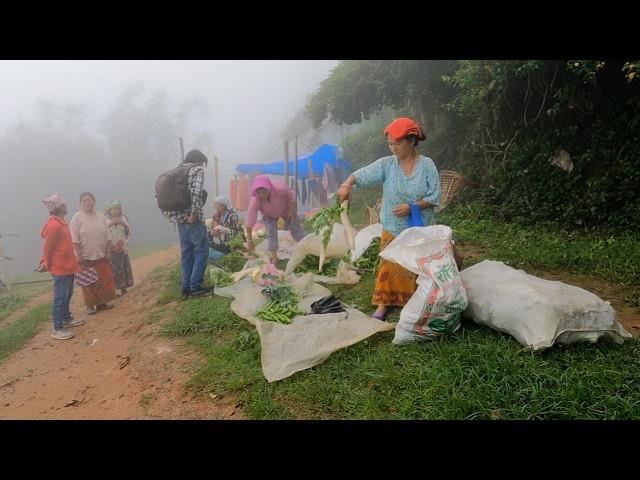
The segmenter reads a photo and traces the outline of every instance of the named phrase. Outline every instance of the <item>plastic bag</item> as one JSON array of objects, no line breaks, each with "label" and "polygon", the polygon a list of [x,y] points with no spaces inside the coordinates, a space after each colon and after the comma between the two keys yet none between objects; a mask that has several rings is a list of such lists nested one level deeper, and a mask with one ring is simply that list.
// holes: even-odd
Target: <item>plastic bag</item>
[{"label": "plastic bag", "polygon": [[261,270],[257,281],[258,285],[262,286],[266,286],[271,285],[275,283],[275,281],[271,279],[262,277],[265,275],[271,275],[276,277],[281,280],[285,279],[284,278],[284,272],[278,270],[272,263],[267,263]]},{"label": "plastic bag", "polygon": [[75,285],[81,288],[84,288],[94,284],[99,280],[98,272],[94,267],[90,267],[82,271],[75,273]]},{"label": "plastic bag", "polygon": [[416,341],[430,340],[456,331],[460,326],[460,315],[467,307],[466,292],[453,255],[451,240],[452,232],[449,227],[442,225],[409,228],[396,237],[379,255],[385,259],[400,265],[418,276],[417,282],[418,286],[417,290],[402,310],[393,343],[398,345]]},{"label": "plastic bag", "polygon": [[383,228],[379,222],[368,226],[358,231],[355,237],[355,249],[351,253],[351,262],[354,262],[360,258],[369,247],[375,238],[381,238]]},{"label": "plastic bag", "polygon": [[540,350],[550,347],[555,343],[567,344],[583,342],[596,342],[600,339],[609,342],[620,344],[631,336],[618,322],[613,307],[597,296],[583,289],[557,281],[544,280],[508,266],[501,262],[486,260],[464,270],[461,274],[467,288],[468,300],[468,309],[462,314],[478,323],[513,336],[519,343],[534,350]]},{"label": "plastic bag", "polygon": [[421,215],[420,208],[415,204],[410,204],[410,214],[408,218],[407,225],[409,227],[420,227],[424,226],[424,222]]}]

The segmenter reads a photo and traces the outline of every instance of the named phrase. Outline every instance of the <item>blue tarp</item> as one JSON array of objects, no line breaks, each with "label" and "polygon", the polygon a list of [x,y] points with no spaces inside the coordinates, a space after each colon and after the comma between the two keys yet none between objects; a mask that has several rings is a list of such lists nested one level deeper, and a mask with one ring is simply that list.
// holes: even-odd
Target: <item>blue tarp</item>
[{"label": "blue tarp", "polygon": [[[313,153],[298,158],[298,179],[306,179],[309,175],[309,170],[308,161],[311,159],[313,174],[320,177],[323,173],[325,163],[331,166],[342,170],[344,175],[351,172],[351,165],[346,160],[339,158],[339,148],[333,145],[323,144]],[[236,166],[236,171],[248,174],[255,172],[272,175],[284,175],[284,161],[280,161],[267,164],[240,164]],[[294,171],[294,159],[289,159],[289,175],[293,177]]]}]

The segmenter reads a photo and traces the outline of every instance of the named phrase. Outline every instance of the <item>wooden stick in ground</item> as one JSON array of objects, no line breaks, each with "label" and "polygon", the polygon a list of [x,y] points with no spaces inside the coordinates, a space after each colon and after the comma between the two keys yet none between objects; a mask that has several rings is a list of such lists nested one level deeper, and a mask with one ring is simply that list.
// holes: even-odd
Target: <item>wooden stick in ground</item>
[{"label": "wooden stick in ground", "polygon": [[298,195],[298,139],[297,132],[295,136],[294,151],[294,197],[297,203]]},{"label": "wooden stick in ground", "polygon": [[289,185],[289,165],[288,161],[289,157],[289,146],[288,141],[284,141],[284,173],[285,181],[286,185]]},{"label": "wooden stick in ground", "polygon": [[215,185],[215,196],[218,197],[219,195],[219,178],[218,161],[218,157],[214,155],[214,165]]},{"label": "wooden stick in ground", "polygon": [[7,292],[11,292],[11,283],[9,277],[5,256],[2,243],[2,237],[0,234],[0,266],[2,275],[1,279],[7,290]]}]

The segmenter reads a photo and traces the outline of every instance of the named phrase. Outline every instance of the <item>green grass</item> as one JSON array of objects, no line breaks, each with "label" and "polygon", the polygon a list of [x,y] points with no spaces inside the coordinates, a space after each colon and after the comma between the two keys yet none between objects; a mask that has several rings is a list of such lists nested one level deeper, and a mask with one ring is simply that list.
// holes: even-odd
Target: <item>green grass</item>
[{"label": "green grass", "polygon": [[[188,386],[197,393],[237,394],[247,417],[258,419],[636,419],[640,418],[640,381],[638,377],[640,343],[634,339],[621,346],[607,345],[582,345],[556,348],[534,355],[508,336],[467,322],[458,334],[435,343],[409,345],[401,348],[391,344],[393,332],[382,333],[333,354],[322,364],[270,385],[263,377],[260,358],[260,342],[254,327],[231,312],[229,299],[216,297],[190,301],[179,306],[175,318],[163,326],[162,335],[187,337],[187,343],[202,355],[202,361]],[[358,285],[330,287],[347,303],[356,305],[367,314],[373,310],[371,303],[372,276],[368,273]]]},{"label": "green grass", "polygon": [[2,320],[8,316],[16,310],[22,307],[26,304],[28,299],[24,296],[14,292],[13,292],[0,295],[0,320]]},{"label": "green grass", "polygon": [[634,285],[640,285],[640,234],[636,235],[627,232],[618,236],[562,230],[552,225],[539,225],[535,227],[503,223],[493,220],[485,215],[480,204],[474,203],[457,206],[446,210],[437,216],[437,223],[451,226],[458,241],[479,245],[488,249],[487,253],[477,261],[487,257],[505,262],[517,268],[538,267],[563,269],[574,273],[591,274],[613,282]]},{"label": "green grass", "polygon": [[34,297],[52,290],[52,286],[51,281],[39,284],[17,285],[12,288],[11,292],[0,294],[0,322],[17,310],[23,307]]},{"label": "green grass", "polygon": [[1,328],[0,329],[0,361],[4,360],[11,354],[18,350],[30,339],[39,332],[44,322],[50,319],[51,303],[36,306],[17,319],[13,322]]},{"label": "green grass", "polygon": [[[262,375],[260,342],[254,327],[231,312],[229,299],[215,297],[186,302],[178,306],[175,317],[163,326],[162,335],[186,337],[188,344],[202,355],[201,362],[188,386],[197,393],[233,394],[238,398],[247,417],[260,419],[640,419],[640,381],[637,374],[640,364],[640,342],[634,338],[619,346],[606,344],[559,346],[537,354],[523,348],[510,336],[467,322],[457,334],[437,342],[399,347],[392,344],[393,332],[384,332],[333,354],[322,364],[270,385]],[[533,267],[555,268],[597,275],[609,280],[630,283],[637,282],[640,262],[631,265],[640,250],[640,240],[632,236],[602,238],[555,230],[549,225],[535,228],[504,224],[485,218],[472,208],[458,207],[438,216],[438,223],[451,225],[458,240],[483,247],[485,252],[475,261],[485,258],[502,260],[520,268]],[[369,271],[356,286],[329,286],[342,300],[366,313],[372,313],[371,296],[374,278]],[[179,271],[166,274],[166,288],[176,290],[179,282]],[[396,308],[389,320],[397,320],[400,311]],[[638,302],[638,294],[632,294],[627,301]]]}]

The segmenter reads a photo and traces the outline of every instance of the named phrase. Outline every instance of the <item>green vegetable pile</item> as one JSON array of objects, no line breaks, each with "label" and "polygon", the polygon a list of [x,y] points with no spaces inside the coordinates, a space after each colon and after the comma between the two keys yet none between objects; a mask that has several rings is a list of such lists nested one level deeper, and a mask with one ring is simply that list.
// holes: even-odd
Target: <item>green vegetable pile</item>
[{"label": "green vegetable pile", "polygon": [[291,319],[298,314],[297,310],[293,307],[284,305],[276,301],[273,301],[256,313],[256,316],[262,320],[273,321],[283,324],[291,324]]},{"label": "green vegetable pile", "polygon": [[380,238],[375,238],[367,249],[359,259],[355,261],[355,266],[361,271],[374,272],[378,266],[379,260],[378,256],[380,251]]},{"label": "green vegetable pile", "polygon": [[[272,301],[255,314],[261,320],[273,321],[284,324],[290,324],[292,318],[299,314],[297,310],[297,306],[300,299],[298,294],[289,284],[279,281],[264,288],[261,293],[269,298]],[[276,279],[278,278],[266,274],[265,277]]]},{"label": "green vegetable pile", "polygon": [[[302,262],[293,272],[297,274],[310,273],[318,274],[318,265],[319,257],[315,255],[310,254],[305,256]],[[337,270],[340,260],[336,258],[333,258],[324,264],[321,274],[327,276],[337,276]]]},{"label": "green vegetable pile", "polygon": [[[271,300],[276,301],[284,305],[297,305],[299,298],[298,294],[290,285],[285,282],[279,281],[275,281],[277,282],[267,286],[260,292]],[[265,278],[277,279],[278,278],[270,275],[264,275]]]},{"label": "green vegetable pile", "polygon": [[223,287],[228,286],[233,284],[234,282],[231,276],[228,272],[221,270],[215,270],[211,269],[210,272],[210,279],[212,283],[215,287]]},{"label": "green vegetable pile", "polygon": [[243,246],[245,239],[244,241],[244,236],[242,232],[237,233],[232,239],[227,242],[227,246],[232,250],[241,249]]}]

